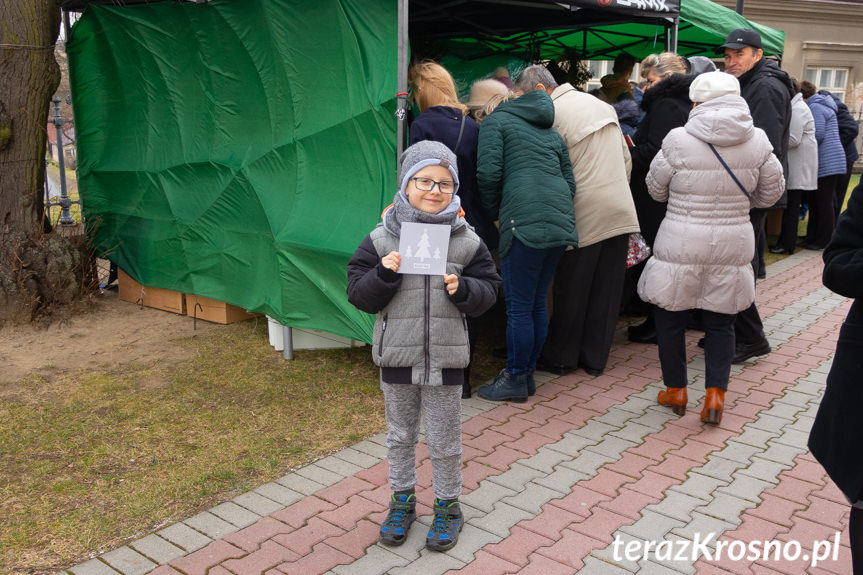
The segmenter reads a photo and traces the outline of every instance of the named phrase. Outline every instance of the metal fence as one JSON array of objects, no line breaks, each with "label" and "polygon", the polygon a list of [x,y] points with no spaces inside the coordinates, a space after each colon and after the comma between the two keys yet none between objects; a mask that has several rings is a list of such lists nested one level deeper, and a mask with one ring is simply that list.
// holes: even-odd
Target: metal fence
[{"label": "metal fence", "polygon": [[[55,193],[58,191],[47,173],[48,162],[46,160],[45,194],[45,204],[46,216],[51,223],[55,223],[51,215],[51,207],[60,207],[60,213],[56,223],[60,225],[77,225],[70,210],[73,204],[80,204],[80,199],[72,199],[68,192],[65,166],[64,135],[61,127],[70,121],[61,117],[59,105],[62,99],[53,97],[54,115],[49,122],[56,128],[57,148],[57,160],[59,168],[59,194]],[[55,202],[52,198],[58,198]]]}]

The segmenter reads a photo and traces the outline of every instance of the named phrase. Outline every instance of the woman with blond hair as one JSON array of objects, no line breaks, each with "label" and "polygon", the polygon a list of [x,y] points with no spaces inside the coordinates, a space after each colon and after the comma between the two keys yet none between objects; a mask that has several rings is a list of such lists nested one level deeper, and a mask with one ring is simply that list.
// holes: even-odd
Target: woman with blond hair
[{"label": "woman with blond hair", "polygon": [[457,156],[459,173],[461,177],[458,194],[466,214],[466,218],[490,249],[497,248],[497,232],[481,205],[476,194],[476,160],[479,126],[475,120],[468,115],[468,107],[459,101],[454,80],[448,71],[437,62],[425,61],[413,65],[410,70],[412,97],[420,113],[410,126],[410,144],[425,140],[439,141],[450,148]]},{"label": "woman with blond hair", "polygon": [[[423,61],[413,65],[409,72],[413,100],[420,113],[410,125],[410,145],[425,140],[437,141],[447,146],[456,155],[458,171],[460,177],[458,192],[466,219],[490,250],[498,246],[498,231],[482,207],[477,192],[476,168],[479,126],[468,114],[468,107],[459,101],[454,80],[444,67],[434,61]],[[476,327],[473,318],[468,318],[468,324],[472,358],[476,335]],[[469,377],[470,365],[464,373],[463,397],[470,397],[471,390]]]}]

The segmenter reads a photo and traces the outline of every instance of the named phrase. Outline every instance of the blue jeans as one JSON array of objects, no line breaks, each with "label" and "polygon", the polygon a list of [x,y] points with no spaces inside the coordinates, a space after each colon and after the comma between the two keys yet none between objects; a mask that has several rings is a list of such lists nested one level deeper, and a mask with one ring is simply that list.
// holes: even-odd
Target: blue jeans
[{"label": "blue jeans", "polygon": [[507,312],[507,361],[506,370],[513,375],[533,372],[545,341],[548,329],[548,320],[546,304],[546,294],[553,278],[559,260],[565,249],[565,245],[543,249],[535,249],[524,245],[514,237],[509,253],[501,259],[501,272]]}]

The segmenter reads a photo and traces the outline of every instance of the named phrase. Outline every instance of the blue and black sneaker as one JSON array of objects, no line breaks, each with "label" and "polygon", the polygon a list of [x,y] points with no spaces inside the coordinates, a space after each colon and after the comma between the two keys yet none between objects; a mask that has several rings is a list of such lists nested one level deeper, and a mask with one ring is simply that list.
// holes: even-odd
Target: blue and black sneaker
[{"label": "blue and black sneaker", "polygon": [[437,551],[445,551],[453,547],[457,543],[458,537],[463,525],[463,518],[458,500],[446,501],[435,498],[434,505],[434,518],[426,540],[426,548]]},{"label": "blue and black sneaker", "polygon": [[386,519],[380,529],[379,539],[381,543],[390,546],[397,546],[403,544],[406,539],[408,530],[411,524],[416,519],[416,495],[412,493],[394,493],[389,504],[389,512]]}]

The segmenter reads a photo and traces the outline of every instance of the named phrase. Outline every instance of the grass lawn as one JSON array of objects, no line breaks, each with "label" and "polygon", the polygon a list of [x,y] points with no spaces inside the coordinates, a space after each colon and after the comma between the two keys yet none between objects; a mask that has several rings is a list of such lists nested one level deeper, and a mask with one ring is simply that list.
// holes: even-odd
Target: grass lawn
[{"label": "grass lawn", "polygon": [[[76,223],[81,223],[82,219],[77,182],[77,174],[74,170],[66,169],[66,177],[67,193],[73,202],[70,207],[70,214]],[[46,168],[47,173],[57,186],[56,191],[59,194],[59,165],[50,160]],[[49,206],[48,211],[52,225],[57,225],[62,211],[61,207],[57,205]],[[60,195],[55,195],[49,198],[51,203],[56,203],[60,201]]]},{"label": "grass lawn", "polygon": [[[341,350],[295,351],[295,360],[287,362],[268,345],[266,322],[251,320],[175,340],[189,352],[180,364],[166,367],[157,362],[123,364],[121,368],[65,372],[53,366],[14,384],[0,385],[0,549],[0,573],[51,573],[86,560],[89,554],[107,551],[284,475],[287,471],[381,431],[385,427],[383,401],[368,347]],[[486,336],[473,368],[474,386],[491,378],[504,364],[491,357],[490,347],[502,343]]]}]

